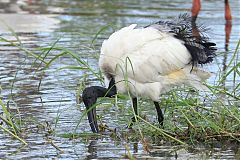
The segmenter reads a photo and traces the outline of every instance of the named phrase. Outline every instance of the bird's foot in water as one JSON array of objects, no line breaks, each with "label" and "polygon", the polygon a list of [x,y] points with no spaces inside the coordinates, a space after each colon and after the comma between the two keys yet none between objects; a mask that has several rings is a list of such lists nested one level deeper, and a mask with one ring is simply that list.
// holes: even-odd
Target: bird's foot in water
[{"label": "bird's foot in water", "polygon": [[136,121],[138,121],[139,118],[136,116],[137,117],[133,116],[131,119],[131,121],[127,126],[126,128],[128,129],[132,129],[132,127]]},{"label": "bird's foot in water", "polygon": [[101,123],[99,126],[99,128],[100,132],[104,132],[108,131],[111,132],[116,133],[116,128],[112,129],[114,128],[109,128],[109,126],[105,124]]},{"label": "bird's foot in water", "polygon": [[158,119],[157,123],[156,121],[155,124],[155,125],[162,129],[164,129],[163,120]]},{"label": "bird's foot in water", "polygon": [[[128,129],[132,129],[133,126],[137,119],[137,122],[139,118],[137,116],[136,118],[134,117],[131,118],[132,121],[128,124],[126,128]],[[163,121],[164,120],[160,118],[159,117],[158,122],[155,123],[154,121],[155,125],[162,129],[164,129]]]}]

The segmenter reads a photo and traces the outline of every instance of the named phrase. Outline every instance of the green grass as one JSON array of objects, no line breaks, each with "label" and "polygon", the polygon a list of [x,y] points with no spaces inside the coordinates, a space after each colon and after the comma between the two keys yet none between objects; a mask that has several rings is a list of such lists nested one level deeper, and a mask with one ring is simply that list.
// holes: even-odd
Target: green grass
[{"label": "green grass", "polygon": [[2,120],[2,123],[0,125],[0,129],[12,136],[14,138],[15,138],[24,144],[27,145],[26,141],[24,140],[20,137],[21,129],[17,122],[17,119],[14,119],[13,115],[9,111],[6,106],[4,102],[3,102],[1,98],[0,101],[0,105],[3,111],[3,115],[0,115],[0,120]]}]

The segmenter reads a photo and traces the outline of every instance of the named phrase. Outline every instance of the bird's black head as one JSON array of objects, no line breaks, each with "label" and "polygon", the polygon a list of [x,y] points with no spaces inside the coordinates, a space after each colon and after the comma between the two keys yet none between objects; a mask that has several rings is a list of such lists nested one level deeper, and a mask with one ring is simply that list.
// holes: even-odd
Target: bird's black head
[{"label": "bird's black head", "polygon": [[96,86],[91,86],[93,87],[89,87],[85,88],[82,94],[82,98],[84,103],[87,108],[89,108],[95,104],[97,100],[98,96],[98,93],[95,87]]},{"label": "bird's black head", "polygon": [[87,110],[88,117],[89,123],[93,133],[99,132],[96,115],[96,107],[95,105],[97,101],[98,96],[99,97],[111,97],[115,95],[117,93],[114,79],[112,79],[109,84],[109,85],[108,89],[103,87],[97,86],[93,86],[85,88],[82,95],[82,98]]},{"label": "bird's black head", "polygon": [[93,87],[88,87],[84,89],[82,96],[83,101],[86,107],[87,112],[88,116],[89,123],[91,128],[94,133],[99,132],[97,121],[96,114],[96,106],[93,105],[96,103],[98,97],[99,97],[98,93],[97,86],[91,86]]}]

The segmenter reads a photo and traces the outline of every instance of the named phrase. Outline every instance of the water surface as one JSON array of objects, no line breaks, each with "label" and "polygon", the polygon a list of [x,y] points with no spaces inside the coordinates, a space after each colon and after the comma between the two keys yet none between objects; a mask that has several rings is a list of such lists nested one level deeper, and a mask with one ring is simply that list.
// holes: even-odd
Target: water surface
[{"label": "water surface", "polygon": [[[203,146],[198,146],[197,150],[187,149],[180,146],[171,146],[167,144],[160,146],[154,144],[150,154],[146,152],[141,142],[130,142],[123,140],[119,141],[112,138],[108,135],[102,135],[101,138],[79,138],[72,140],[58,135],[73,132],[84,110],[84,105],[76,103],[77,99],[77,89],[84,79],[85,71],[77,70],[58,70],[59,68],[70,65],[78,65],[77,62],[68,56],[61,57],[57,60],[44,72],[36,72],[40,63],[38,60],[33,66],[34,59],[28,56],[17,47],[10,46],[4,42],[0,42],[0,83],[2,88],[1,95],[4,100],[10,100],[10,109],[15,113],[19,110],[25,131],[23,137],[29,145],[23,147],[21,143],[0,131],[0,158],[7,159],[38,159],[42,158],[49,159],[55,158],[60,159],[70,158],[71,159],[126,159],[127,150],[129,149],[132,154],[139,159],[176,159],[204,159],[209,158],[216,159],[218,158],[229,159],[239,158],[239,148],[233,147],[206,148]],[[191,8],[191,1],[172,0],[171,2],[167,1],[146,0],[103,1],[51,0],[38,1],[38,0],[14,0],[10,1],[0,1],[0,35],[8,40],[12,40],[17,43],[16,37],[12,36],[11,29],[18,35],[24,48],[34,51],[34,53],[39,54],[36,48],[50,46],[59,39],[57,46],[64,47],[68,49],[79,56],[97,70],[97,61],[96,57],[103,39],[108,37],[114,30],[130,24],[136,23],[142,26],[152,23],[160,19],[170,19],[176,16],[180,13],[190,12]],[[235,1],[230,1],[233,16],[231,36],[227,52],[225,46],[225,35],[224,4],[218,1],[204,1],[202,5],[202,10],[199,16],[198,22],[206,23],[212,28],[210,35],[211,40],[217,44],[219,56],[217,58],[216,62],[209,67],[213,73],[220,69],[230,60],[240,36],[239,2]],[[104,119],[110,126],[115,127],[117,108],[109,107],[102,110],[100,114],[104,114]],[[94,44],[96,51],[89,50],[83,46],[89,46],[92,40],[98,31],[109,24],[114,25],[114,29],[110,27],[98,36]],[[91,132],[86,117],[80,124],[77,129],[77,133]],[[46,58],[46,62],[55,56],[59,52],[53,52]],[[229,78],[225,85],[230,88],[234,84]],[[89,76],[90,83],[96,84],[93,76]],[[63,153],[55,148],[50,142],[51,141],[63,151]],[[214,83],[215,78],[210,78],[210,83]],[[56,134],[49,134],[53,128]],[[120,128],[125,125],[119,125]]]}]

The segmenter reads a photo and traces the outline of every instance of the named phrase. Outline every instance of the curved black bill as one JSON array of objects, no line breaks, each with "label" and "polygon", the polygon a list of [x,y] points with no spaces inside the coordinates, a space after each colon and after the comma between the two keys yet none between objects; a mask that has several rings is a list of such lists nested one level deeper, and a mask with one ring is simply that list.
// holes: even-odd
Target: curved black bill
[{"label": "curved black bill", "polygon": [[[87,114],[88,114],[88,119],[91,129],[93,133],[98,133],[99,131],[97,121],[96,113],[96,109],[94,106],[93,108],[89,110]],[[90,107],[86,107],[88,111],[89,108]]]}]

